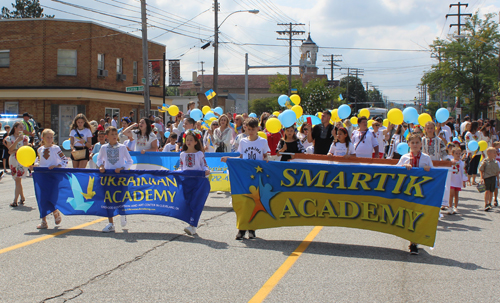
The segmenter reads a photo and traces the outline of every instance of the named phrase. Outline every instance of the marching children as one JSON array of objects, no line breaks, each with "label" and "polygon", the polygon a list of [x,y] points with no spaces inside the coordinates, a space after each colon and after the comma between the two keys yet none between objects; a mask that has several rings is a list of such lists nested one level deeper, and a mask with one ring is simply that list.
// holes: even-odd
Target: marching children
[{"label": "marching children", "polygon": [[[50,129],[44,129],[41,135],[42,142],[42,146],[38,148],[38,161],[34,165],[41,167],[46,167],[51,170],[56,167],[64,168],[68,165],[68,160],[61,150],[59,146],[53,144],[53,141],[55,132]],[[57,209],[51,214],[53,214],[56,226],[60,224],[62,219],[60,213]],[[42,222],[37,226],[37,229],[47,229],[48,225],[45,217],[42,218]]]},{"label": "marching children", "polygon": [[442,139],[436,136],[436,128],[434,122],[430,121],[425,124],[425,135],[422,139],[422,152],[430,156],[432,160],[445,160],[447,156],[446,146]]},{"label": "marching children", "polygon": [[[238,147],[238,151],[240,154],[239,158],[255,160],[268,160],[267,153],[270,152],[268,144],[266,140],[258,136],[259,126],[259,121],[255,118],[249,118],[245,120],[246,126],[246,132],[248,135],[248,137],[241,140]],[[236,236],[236,240],[242,240],[246,234],[246,230],[239,230]],[[249,230],[249,234],[248,238],[253,239],[256,237],[255,230]],[[221,162],[226,162],[228,158],[226,155],[225,157],[221,157]]]},{"label": "marching children", "polygon": [[[107,170],[114,170],[115,173],[120,173],[123,169],[128,169],[133,165],[133,161],[126,146],[122,144],[118,143],[118,132],[116,128],[111,126],[106,129],[106,137],[109,143],[102,145],[96,163],[101,173],[103,173]],[[108,218],[109,224],[101,231],[105,233],[114,232],[115,228],[112,216]],[[125,215],[121,215],[121,224],[123,228],[128,223]]]},{"label": "marching children", "polygon": [[[295,126],[291,126],[287,128],[286,127],[282,139],[280,140],[276,149],[276,155],[280,157],[280,153],[286,152],[287,153],[305,153],[306,151],[299,139],[297,138],[295,130]],[[281,155],[281,161],[287,161],[291,159],[291,155]]]},{"label": "marching children", "polygon": [[[412,134],[409,136],[408,143],[410,148],[410,152],[402,156],[396,166],[404,166],[409,170],[414,167],[421,168],[428,172],[433,166],[431,158],[427,155],[421,152],[422,144],[422,140],[418,134]],[[410,242],[409,248],[411,255],[418,255],[418,247],[416,243]]]},{"label": "marching children", "polygon": [[169,136],[168,141],[167,145],[166,143],[163,149],[163,152],[175,152],[176,148],[177,134],[173,133]]},{"label": "marching children", "polygon": [[351,157],[351,156],[355,157],[355,150],[354,146],[351,141],[346,128],[342,127],[337,130],[337,141],[334,141],[331,145],[329,151],[327,155],[332,156],[342,156],[346,158]]},{"label": "marching children", "polygon": [[23,134],[24,127],[22,122],[16,122],[12,127],[9,133],[9,136],[4,139],[10,155],[9,158],[9,163],[12,177],[15,181],[15,197],[14,201],[9,205],[12,207],[17,207],[18,203],[17,201],[20,196],[19,204],[24,205],[25,201],[25,198],[22,185],[21,180],[26,178],[28,174],[28,169],[20,164],[19,163],[16,158],[16,154],[18,149],[29,144],[29,138]]},{"label": "marching children", "polygon": [[93,156],[96,154],[98,154],[101,148],[104,144],[106,144],[105,140],[106,138],[106,132],[104,131],[98,131],[98,136],[97,134],[98,140],[98,141],[94,146],[92,150],[92,153],[90,154],[89,167],[93,169],[97,168],[97,167],[96,163],[93,162]]},{"label": "marching children", "polygon": [[87,164],[89,160],[89,150],[92,146],[92,136],[91,127],[85,115],[83,114],[78,114],[74,119],[70,127],[70,135],[71,157],[73,165],[73,168],[86,168]]},{"label": "marching children", "polygon": [[[179,170],[198,170],[205,171],[205,175],[207,176],[210,174],[210,170],[206,162],[203,149],[202,138],[202,133],[198,130],[187,130],[183,135],[183,142],[182,151],[180,154],[180,163]],[[189,235],[196,235],[196,226],[191,225],[183,229]]]},{"label": "marching children", "polygon": [[491,202],[493,194],[495,190],[495,184],[500,173],[500,168],[496,160],[497,150],[493,147],[491,147],[486,150],[487,158],[482,161],[479,168],[481,179],[485,186],[486,191],[485,192],[485,206],[484,211],[488,211],[491,210]]},{"label": "marching children", "polygon": [[[467,180],[464,169],[464,163],[461,159],[461,148],[453,147],[451,154],[453,158],[452,161],[453,164],[452,169],[450,181],[449,211],[449,214],[453,214],[457,213],[458,202],[459,198],[459,193],[464,186],[465,188],[465,183]],[[454,205],[453,204],[453,199],[455,200]]]}]

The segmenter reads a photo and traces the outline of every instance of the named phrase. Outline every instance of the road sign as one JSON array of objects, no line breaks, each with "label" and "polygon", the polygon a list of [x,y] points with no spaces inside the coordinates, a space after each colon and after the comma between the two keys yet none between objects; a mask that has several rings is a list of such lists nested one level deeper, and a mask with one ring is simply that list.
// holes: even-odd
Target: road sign
[{"label": "road sign", "polygon": [[142,78],[141,80],[142,84],[146,84],[146,78]]},{"label": "road sign", "polygon": [[126,87],[126,92],[140,92],[144,91],[144,86],[134,86],[130,87]]}]

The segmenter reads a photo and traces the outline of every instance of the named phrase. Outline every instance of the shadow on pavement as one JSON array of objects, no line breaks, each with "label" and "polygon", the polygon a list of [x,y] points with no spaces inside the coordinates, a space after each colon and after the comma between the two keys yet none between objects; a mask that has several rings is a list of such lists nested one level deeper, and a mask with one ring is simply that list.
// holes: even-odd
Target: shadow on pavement
[{"label": "shadow on pavement", "polygon": [[[307,254],[315,254],[349,258],[371,259],[385,261],[393,261],[444,266],[456,267],[468,270],[476,270],[480,269],[487,270],[492,270],[477,265],[473,263],[464,263],[451,259],[431,255],[425,250],[420,247],[420,254],[417,256],[410,255],[407,250],[400,250],[391,248],[349,244],[344,244],[320,242],[312,242],[304,253]],[[292,243],[297,247],[300,245],[301,241],[288,241],[274,240],[270,241],[262,240],[258,241],[244,241],[245,245],[250,248],[280,251],[282,246],[287,246]],[[289,255],[290,251],[283,251],[284,255]]]}]

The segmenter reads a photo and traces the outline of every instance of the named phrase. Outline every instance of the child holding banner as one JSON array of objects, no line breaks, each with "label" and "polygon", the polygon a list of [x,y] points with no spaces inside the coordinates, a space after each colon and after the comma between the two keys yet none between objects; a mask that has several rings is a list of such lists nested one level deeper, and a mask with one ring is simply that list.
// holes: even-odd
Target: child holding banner
[{"label": "child holding banner", "polygon": [[170,135],[168,139],[170,141],[166,144],[165,145],[163,149],[163,152],[175,152],[176,148],[177,134],[173,133],[171,134]]},{"label": "child holding banner", "polygon": [[[107,170],[114,170],[118,175],[123,169],[128,169],[133,165],[133,161],[126,146],[118,142],[118,132],[116,128],[111,126],[106,129],[106,136],[109,144],[105,144],[101,147],[96,163],[101,173],[103,173]],[[109,224],[101,231],[105,233],[114,232],[115,228],[112,216],[108,218]],[[123,228],[127,223],[126,216],[122,215],[121,218],[121,224]]]},{"label": "child holding banner", "polygon": [[[404,166],[409,170],[414,167],[421,168],[428,172],[433,166],[431,158],[427,155],[421,152],[422,144],[421,137],[417,134],[411,134],[409,137],[408,142],[410,149],[410,153],[404,154],[400,159],[397,166]],[[418,255],[418,247],[416,243],[410,242],[409,248],[411,255]]]},{"label": "child holding banner", "polygon": [[342,156],[347,158],[351,156],[356,156],[355,148],[350,139],[347,128],[342,127],[337,130],[337,141],[332,143],[330,147],[329,151],[327,155],[332,156]]},{"label": "child holding banner", "polygon": [[[52,129],[44,129],[41,135],[42,142],[42,146],[37,149],[38,156],[36,166],[42,167],[46,167],[50,169],[57,167],[65,168],[68,164],[68,160],[61,150],[59,146],[53,144],[53,140],[55,133]],[[55,224],[58,225],[61,223],[61,216],[60,212],[56,209],[53,213]],[[42,218],[42,222],[37,226],[37,229],[47,229],[48,225],[45,217]]]},{"label": "child holding banner", "polygon": [[[210,170],[206,162],[203,150],[202,137],[200,130],[187,130],[184,134],[183,142],[182,151],[180,155],[180,163],[179,170],[200,170],[205,171],[205,175],[207,176],[210,174]],[[183,229],[189,235],[196,235],[196,227],[191,225]]]},{"label": "child holding banner", "polygon": [[[239,144],[238,151],[240,154],[239,158],[255,160],[268,160],[267,155],[269,151],[268,141],[258,136],[259,126],[259,121],[255,118],[249,118],[244,121],[246,127],[245,130],[248,137],[241,140]],[[242,240],[246,234],[246,230],[239,230],[236,236],[236,240]],[[249,230],[249,239],[253,239],[256,237],[255,230]],[[228,158],[226,155],[225,157],[221,157],[221,162],[226,162]]]}]

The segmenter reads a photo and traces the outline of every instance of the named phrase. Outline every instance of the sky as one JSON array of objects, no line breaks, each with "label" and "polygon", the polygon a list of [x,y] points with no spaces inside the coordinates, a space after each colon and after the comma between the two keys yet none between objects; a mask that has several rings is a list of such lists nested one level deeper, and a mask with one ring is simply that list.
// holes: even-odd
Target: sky
[{"label": "sky", "polygon": [[[249,54],[249,65],[288,65],[288,42],[276,40],[280,36],[275,32],[286,29],[277,23],[302,23],[306,25],[293,27],[306,33],[301,36],[294,36],[295,39],[307,39],[308,32],[319,47],[317,65],[319,74],[330,74],[324,55],[341,55],[342,62],[336,62],[342,70],[334,70],[334,79],[338,81],[349,68],[364,69],[364,75],[360,77],[365,86],[376,86],[389,101],[406,103],[418,96],[417,87],[424,72],[437,62],[430,57],[429,46],[436,38],[452,37],[457,27],[450,28],[451,23],[457,24],[457,17],[446,18],[446,14],[457,14],[457,7],[448,7],[455,2],[439,0],[306,0],[219,0],[219,43],[219,74],[244,74],[245,53]],[[213,74],[214,47],[200,48],[214,38],[214,20],[213,1],[203,0],[147,0],[148,10],[148,39],[166,45],[167,59],[181,59],[181,75],[184,81],[192,81],[192,71],[204,69],[206,74]],[[97,13],[51,0],[40,0],[46,14],[52,14],[61,19],[74,19],[92,21],[140,36],[140,0],[60,0],[66,3],[76,4],[102,12]],[[468,8],[462,7],[462,13],[473,13],[478,11],[481,17],[488,13],[498,13],[500,9],[500,0],[470,0]],[[249,74],[263,74],[288,73],[288,69],[251,69]],[[299,64],[301,41],[295,41],[293,51],[293,64]],[[259,9],[259,15],[246,12],[231,13],[251,9]],[[7,0],[0,0],[4,6]],[[293,73],[299,73],[296,67]]]}]

